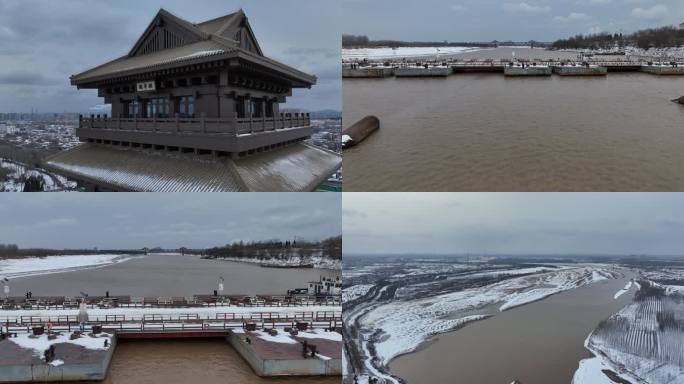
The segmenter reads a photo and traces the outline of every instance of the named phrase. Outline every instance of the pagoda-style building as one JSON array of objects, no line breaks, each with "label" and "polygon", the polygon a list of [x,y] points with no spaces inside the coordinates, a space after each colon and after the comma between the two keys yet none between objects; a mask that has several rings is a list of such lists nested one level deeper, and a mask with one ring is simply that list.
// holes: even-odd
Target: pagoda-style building
[{"label": "pagoda-style building", "polygon": [[280,106],[295,88],[309,88],[316,83],[316,77],[265,57],[243,10],[195,25],[161,9],[125,56],[72,76],[71,83],[81,89],[96,89],[107,104],[111,104],[111,115],[93,115],[80,117],[77,134],[83,144],[48,158],[45,166],[79,181],[89,189],[127,191],[312,191],[341,166],[340,155],[302,142],[311,136],[310,117],[305,113],[281,113]]}]

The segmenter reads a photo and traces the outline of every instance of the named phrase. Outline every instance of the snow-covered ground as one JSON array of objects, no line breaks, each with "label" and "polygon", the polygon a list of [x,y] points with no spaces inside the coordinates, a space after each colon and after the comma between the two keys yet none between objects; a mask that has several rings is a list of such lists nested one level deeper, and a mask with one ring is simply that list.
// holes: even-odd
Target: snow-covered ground
[{"label": "snow-covered ground", "polygon": [[610,370],[611,368],[603,363],[601,359],[594,357],[592,358],[584,359],[580,361],[579,366],[572,379],[572,384],[616,384],[611,380],[601,371],[606,369]]},{"label": "snow-covered ground", "polygon": [[342,60],[347,61],[362,60],[366,58],[370,60],[404,58],[427,57],[433,58],[443,56],[482,50],[487,48],[471,47],[401,47],[395,48],[383,47],[381,48],[370,48],[342,49]]},{"label": "snow-covered ground", "polygon": [[320,253],[314,255],[310,257],[302,257],[296,253],[286,258],[273,258],[269,259],[263,258],[248,258],[226,257],[218,258],[215,260],[222,260],[238,262],[243,262],[263,265],[284,266],[290,266],[295,267],[300,265],[311,264],[316,268],[325,269],[341,270],[341,261],[322,256]]},{"label": "snow-covered ground", "polygon": [[573,384],[592,384],[599,381],[591,381],[591,377],[600,375],[602,369],[608,369],[631,382],[638,383],[684,383],[684,331],[680,328],[684,320],[684,307],[681,303],[681,297],[670,297],[671,293],[663,297],[650,297],[631,303],[599,325],[585,341],[585,346],[596,356],[588,363],[580,364],[580,372],[576,373]]},{"label": "snow-covered ground", "polygon": [[64,272],[72,270],[102,267],[113,264],[124,262],[136,257],[145,257],[138,255],[125,255],[103,254],[101,255],[79,255],[57,256],[48,256],[43,258],[33,257],[18,259],[14,259],[0,260],[0,278],[14,278],[56,273]]},{"label": "snow-covered ground", "polygon": [[653,48],[646,50],[640,48],[632,47],[625,47],[625,54],[629,56],[643,57],[660,58],[677,58],[679,59],[684,58],[684,47],[655,48]]},{"label": "snow-covered ground", "polygon": [[[299,331],[296,337],[312,339],[324,339],[338,342],[342,342],[342,334],[332,331],[328,331],[321,329],[312,329],[314,330],[303,331]],[[277,334],[273,336],[267,332],[263,331],[257,331],[252,333],[255,334],[260,338],[267,341],[280,343],[295,344],[299,343],[296,339],[292,338],[289,333],[285,332],[284,328],[276,328]],[[236,333],[244,333],[242,329],[233,330]]]},{"label": "snow-covered ground", "polygon": [[22,348],[33,350],[35,357],[42,357],[44,352],[52,345],[62,343],[67,343],[81,346],[91,350],[107,350],[111,345],[110,341],[105,347],[105,340],[110,340],[110,335],[106,333],[95,335],[82,335],[78,339],[70,340],[70,333],[62,333],[52,340],[48,340],[48,335],[44,334],[39,336],[34,336],[29,333],[18,333],[16,337],[7,339]]},{"label": "snow-covered ground", "polygon": [[4,180],[0,180],[0,192],[23,192],[25,179],[32,176],[36,176],[42,178],[45,191],[53,192],[57,191],[72,190],[77,187],[77,183],[62,176],[50,173],[42,169],[30,169],[26,166],[20,163],[0,158],[0,166],[4,171],[9,172]]},{"label": "snow-covered ground", "polygon": [[484,318],[493,313],[477,313],[484,307],[494,305],[501,311],[532,302],[566,290],[572,289],[601,280],[616,277],[613,273],[604,268],[591,266],[577,267],[513,278],[479,288],[469,289],[451,293],[413,300],[396,300],[376,307],[361,318],[363,329],[370,331],[381,330],[382,334],[375,341],[376,355],[380,364],[385,365],[394,357],[415,350],[420,344],[433,335],[452,330],[468,322]]},{"label": "snow-covered ground", "polygon": [[343,289],[342,298],[343,303],[356,299],[366,294],[374,285],[372,284],[360,284],[352,286]]},{"label": "snow-covered ground", "polygon": [[625,286],[625,287],[620,290],[614,295],[614,299],[618,300],[617,299],[624,294],[630,289],[632,285],[632,281],[629,281]]}]

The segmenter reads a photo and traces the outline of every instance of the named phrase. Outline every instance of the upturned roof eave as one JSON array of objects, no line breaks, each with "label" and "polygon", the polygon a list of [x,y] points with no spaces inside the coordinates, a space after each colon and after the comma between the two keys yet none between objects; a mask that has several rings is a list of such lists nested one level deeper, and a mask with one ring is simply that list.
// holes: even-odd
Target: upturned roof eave
[{"label": "upturned roof eave", "polygon": [[[265,67],[287,77],[304,84],[304,87],[309,87],[315,84],[317,80],[316,76],[307,74],[277,61],[261,56],[248,53],[239,48],[233,48],[230,52],[187,60],[163,64],[156,64],[144,67],[121,71],[113,73],[89,77],[83,75],[112,62],[109,62],[70,77],[70,81],[71,85],[81,88],[97,88],[97,83],[128,76],[138,75],[190,65],[236,58],[257,64]],[[114,61],[123,59],[119,58]]]}]

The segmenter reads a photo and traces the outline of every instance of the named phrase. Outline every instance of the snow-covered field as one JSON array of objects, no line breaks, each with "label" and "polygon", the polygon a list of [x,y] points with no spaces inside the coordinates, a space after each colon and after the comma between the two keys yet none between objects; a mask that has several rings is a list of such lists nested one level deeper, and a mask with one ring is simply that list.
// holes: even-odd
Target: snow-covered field
[{"label": "snow-covered field", "polygon": [[684,58],[684,47],[655,48],[653,48],[646,50],[640,48],[632,47],[626,47],[625,50],[626,55],[631,56],[643,57],[662,58]]},{"label": "snow-covered field", "polygon": [[347,49],[342,49],[342,60],[347,61],[362,60],[366,58],[369,60],[403,58],[428,57],[433,58],[443,56],[482,50],[487,48],[469,47],[402,47],[394,48],[385,47],[381,48],[369,48]]},{"label": "snow-covered field", "polygon": [[681,326],[684,322],[684,307],[681,297],[671,297],[672,293],[663,297],[650,297],[636,301],[625,307],[606,321],[601,323],[587,339],[585,345],[596,357],[582,361],[572,384],[584,384],[603,383],[594,379],[602,374],[601,370],[608,369],[631,382],[640,383],[684,383],[684,331]]},{"label": "snow-covered field", "polygon": [[485,307],[493,305],[501,311],[542,299],[551,295],[602,280],[615,277],[613,273],[601,267],[588,266],[576,268],[571,268],[513,278],[485,286],[431,297],[405,301],[397,300],[379,306],[360,318],[365,331],[381,330],[382,332],[375,342],[376,355],[380,364],[385,365],[394,357],[415,350],[420,344],[433,335],[455,329],[470,321],[482,319],[490,314],[474,312]]},{"label": "snow-covered field", "polygon": [[44,189],[51,192],[69,190],[76,188],[77,183],[59,175],[53,174],[41,169],[40,170],[30,169],[23,164],[7,160],[0,158],[0,168],[9,172],[4,180],[0,180],[0,192],[23,192],[25,179],[32,176],[36,176],[42,178],[44,185]]},{"label": "snow-covered field", "polygon": [[72,270],[102,267],[113,264],[124,262],[136,257],[144,257],[142,256],[104,254],[100,255],[80,255],[58,256],[48,256],[43,258],[33,257],[28,258],[0,260],[0,278],[14,278],[64,272]]},{"label": "snow-covered field", "polygon": [[342,298],[343,303],[356,299],[366,294],[373,286],[372,284],[360,284],[352,286],[343,289]]}]

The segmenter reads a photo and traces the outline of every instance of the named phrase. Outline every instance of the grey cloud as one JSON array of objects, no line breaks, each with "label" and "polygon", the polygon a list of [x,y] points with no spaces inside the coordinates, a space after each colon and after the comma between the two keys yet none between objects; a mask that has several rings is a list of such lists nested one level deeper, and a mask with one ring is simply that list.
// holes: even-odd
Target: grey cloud
[{"label": "grey cloud", "polygon": [[316,240],[341,234],[341,195],[336,194],[262,193],[238,194],[46,194],[42,196],[26,194],[4,194],[0,208],[3,217],[13,217],[12,221],[6,220],[0,222],[1,242],[17,243],[22,247],[42,247],[65,248],[69,247],[134,248],[153,246],[177,247],[181,246],[204,247],[224,244],[237,239],[246,240],[259,240],[277,238],[285,239],[297,236],[307,239]]}]

